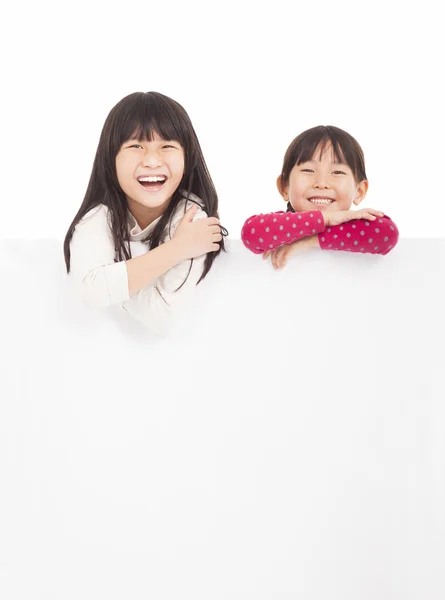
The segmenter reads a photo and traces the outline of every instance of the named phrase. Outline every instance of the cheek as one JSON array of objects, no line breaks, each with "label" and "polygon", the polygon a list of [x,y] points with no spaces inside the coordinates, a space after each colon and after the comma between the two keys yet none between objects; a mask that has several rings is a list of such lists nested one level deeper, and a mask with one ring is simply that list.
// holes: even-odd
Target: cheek
[{"label": "cheek", "polygon": [[116,158],[115,164],[116,168],[116,172],[118,179],[122,179],[121,178],[125,170],[125,161],[122,157],[118,155]]},{"label": "cheek", "polygon": [[116,172],[118,180],[120,184],[127,182],[132,178],[134,171],[135,166],[132,161],[127,158],[117,156],[116,161]]},{"label": "cheek", "polygon": [[346,196],[347,195],[351,198],[355,198],[357,194],[357,187],[353,181],[351,182],[345,182],[344,188],[344,192]]},{"label": "cheek", "polygon": [[122,168],[121,164],[117,161],[116,162],[116,174],[119,184],[122,185],[123,178],[122,173]]},{"label": "cheek", "polygon": [[350,209],[354,199],[356,198],[356,189],[354,186],[346,185],[338,190],[338,204],[340,209],[344,210],[348,210]]},{"label": "cheek", "polygon": [[122,191],[126,194],[132,194],[136,188],[134,187],[135,185],[140,186],[135,181],[131,173],[129,173],[121,163],[120,168],[116,168],[116,172],[118,184]]},{"label": "cheek", "polygon": [[355,191],[355,186],[350,184],[349,182],[339,182],[337,185],[337,192],[341,198],[345,200],[349,200],[354,199],[356,194]]},{"label": "cheek", "polygon": [[178,157],[171,163],[170,168],[171,170],[174,175],[174,177],[180,180],[182,177],[184,173],[185,162],[183,157]]},{"label": "cheek", "polygon": [[294,180],[290,182],[289,191],[292,198],[296,198],[297,197],[302,196],[306,188],[302,179],[294,179]]}]

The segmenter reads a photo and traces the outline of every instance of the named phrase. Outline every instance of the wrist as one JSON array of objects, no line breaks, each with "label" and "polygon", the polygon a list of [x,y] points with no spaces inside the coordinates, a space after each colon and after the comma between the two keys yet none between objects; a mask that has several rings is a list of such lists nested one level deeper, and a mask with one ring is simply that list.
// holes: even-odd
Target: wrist
[{"label": "wrist", "polygon": [[319,239],[319,234],[317,234],[312,236],[311,236],[308,241],[309,248],[320,248]]},{"label": "wrist", "polygon": [[184,247],[179,238],[173,237],[173,238],[165,242],[164,246],[167,246],[171,255],[173,260],[177,263],[187,259],[186,252],[184,251]]}]

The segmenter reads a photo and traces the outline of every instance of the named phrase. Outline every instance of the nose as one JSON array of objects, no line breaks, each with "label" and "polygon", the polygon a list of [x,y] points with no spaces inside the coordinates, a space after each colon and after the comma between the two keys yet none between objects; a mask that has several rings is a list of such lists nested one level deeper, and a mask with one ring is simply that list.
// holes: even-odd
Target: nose
[{"label": "nose", "polygon": [[144,153],[142,160],[142,164],[144,167],[153,168],[158,168],[162,163],[161,159],[157,151],[151,150],[152,151],[148,150]]},{"label": "nose", "polygon": [[315,179],[314,184],[313,182],[313,187],[317,189],[327,189],[329,188],[329,184],[326,176],[321,174],[318,174]]}]

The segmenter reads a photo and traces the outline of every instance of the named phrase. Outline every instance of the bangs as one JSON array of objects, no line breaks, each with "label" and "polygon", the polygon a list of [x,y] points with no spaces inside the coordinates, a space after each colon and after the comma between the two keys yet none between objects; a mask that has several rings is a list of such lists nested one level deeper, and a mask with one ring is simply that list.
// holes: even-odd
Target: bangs
[{"label": "bangs", "polygon": [[188,116],[184,109],[176,102],[160,94],[148,93],[136,93],[125,98],[116,112],[115,119],[115,127],[114,146],[117,153],[124,142],[130,139],[136,139],[142,141],[153,141],[156,134],[162,139],[178,141],[184,149],[190,146],[190,133],[187,129]]},{"label": "bangs", "polygon": [[326,135],[318,136],[314,136],[305,143],[303,142],[298,150],[298,155],[296,160],[296,164],[299,164],[313,160],[317,156],[323,156],[323,154],[331,148],[333,153],[334,159],[337,162],[348,164],[341,143],[336,138],[329,136],[326,132]]}]

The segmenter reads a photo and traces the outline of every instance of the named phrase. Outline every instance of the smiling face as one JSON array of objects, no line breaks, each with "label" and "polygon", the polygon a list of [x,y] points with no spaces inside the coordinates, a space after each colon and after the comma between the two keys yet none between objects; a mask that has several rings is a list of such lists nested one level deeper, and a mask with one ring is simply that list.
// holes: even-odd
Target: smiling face
[{"label": "smiling face", "polygon": [[142,229],[163,214],[184,175],[184,150],[178,141],[168,141],[163,139],[155,133],[151,141],[131,139],[123,143],[116,157],[116,171],[119,184],[126,196],[129,209],[135,217]]},{"label": "smiling face", "polygon": [[318,148],[310,160],[295,165],[290,173],[289,180],[286,184],[281,184],[281,175],[276,182],[280,193],[285,201],[290,203],[296,212],[304,212],[315,208],[322,211],[328,211],[349,210],[352,203],[358,205],[365,197],[369,183],[365,180],[357,183],[350,167],[346,164],[337,160],[335,156],[331,144],[322,150]]}]

